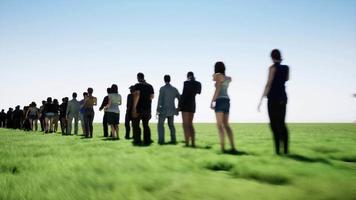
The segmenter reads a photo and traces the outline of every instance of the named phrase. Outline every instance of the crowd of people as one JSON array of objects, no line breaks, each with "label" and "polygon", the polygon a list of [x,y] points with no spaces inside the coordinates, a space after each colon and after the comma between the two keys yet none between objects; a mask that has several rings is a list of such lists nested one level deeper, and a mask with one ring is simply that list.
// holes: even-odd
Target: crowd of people
[{"label": "crowd of people", "polygon": [[[28,130],[38,130],[37,125],[40,121],[41,131],[45,133],[56,133],[58,129],[58,123],[60,123],[61,133],[65,135],[71,135],[74,121],[74,134],[78,136],[78,125],[80,120],[84,138],[93,138],[93,132],[94,106],[97,106],[97,99],[93,94],[93,88],[89,88],[83,94],[83,100],[77,101],[77,93],[73,92],[71,101],[68,97],[63,97],[60,105],[57,99],[48,97],[46,101],[42,101],[42,105],[38,108],[35,102],[24,107],[16,106],[14,110],[10,107],[6,114],[3,109],[0,114],[0,127]],[[202,88],[201,83],[196,80],[193,72],[187,72],[187,79],[184,83],[182,94],[170,84],[171,76],[166,74],[163,78],[165,84],[160,88],[156,112],[158,119],[157,129],[158,133],[158,145],[166,144],[164,125],[167,118],[170,133],[170,144],[177,144],[174,116],[181,112],[185,143],[186,147],[196,147],[195,140],[196,136],[193,121],[196,110],[196,104],[195,99],[196,95],[201,93]],[[264,97],[268,97],[268,110],[271,128],[273,134],[276,154],[280,154],[280,147],[282,142],[283,153],[288,154],[288,132],[285,121],[287,98],[285,90],[285,83],[289,78],[289,67],[281,64],[282,58],[279,50],[275,49],[270,53],[273,63],[269,69],[268,79],[258,107],[259,110]],[[125,139],[133,139],[133,145],[148,146],[153,142],[149,123],[152,116],[152,101],[154,97],[154,88],[146,81],[143,73],[137,73],[137,83],[129,88],[130,92],[127,97],[125,120]],[[226,153],[225,137],[227,136],[231,148],[229,152],[237,153],[234,141],[233,132],[229,124],[230,100],[228,93],[228,88],[232,78],[225,74],[225,64],[219,61],[215,63],[213,78],[215,89],[211,103],[211,107],[215,112],[221,150]],[[122,98],[118,91],[118,86],[114,84],[107,89],[107,95],[103,100],[99,110],[104,112],[103,121],[103,136],[111,138],[115,140],[119,139],[120,107],[122,103]],[[142,124],[143,134],[142,138],[140,124]],[[129,135],[132,129],[132,137]]]}]

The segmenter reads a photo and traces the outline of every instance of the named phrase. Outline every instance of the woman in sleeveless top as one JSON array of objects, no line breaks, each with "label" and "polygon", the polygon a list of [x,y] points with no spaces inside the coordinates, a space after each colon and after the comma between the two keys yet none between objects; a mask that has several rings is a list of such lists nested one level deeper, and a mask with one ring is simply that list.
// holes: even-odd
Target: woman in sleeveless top
[{"label": "woman in sleeveless top", "polygon": [[211,104],[211,108],[215,110],[216,119],[218,128],[221,148],[222,152],[226,152],[225,147],[225,131],[227,135],[231,146],[231,153],[235,153],[237,152],[235,147],[232,129],[229,124],[230,99],[227,92],[229,84],[232,78],[225,75],[225,66],[223,62],[217,62],[215,65],[215,74],[213,75],[213,79],[215,82],[215,90],[213,98]]},{"label": "woman in sleeveless top", "polygon": [[259,104],[257,109],[259,110],[264,97],[268,97],[268,112],[270,120],[270,126],[272,130],[274,138],[275,151],[278,156],[280,153],[280,143],[283,142],[284,153],[288,155],[288,131],[285,122],[286,109],[287,99],[287,95],[285,89],[285,82],[289,80],[289,67],[286,65],[281,65],[282,60],[280,51],[278,49],[274,49],[271,53],[271,57],[274,63],[269,69],[268,80]]},{"label": "woman in sleeveless top", "polygon": [[196,94],[200,94],[201,92],[201,83],[195,80],[195,78],[193,72],[188,72],[187,77],[188,80],[184,82],[184,86],[182,94],[180,98],[179,104],[179,108],[182,112],[183,130],[184,130],[185,142],[186,146],[189,146],[190,143],[192,147],[195,147],[195,130],[193,126],[193,120],[196,107],[195,98]]},{"label": "woman in sleeveless top", "polygon": [[114,83],[111,87],[110,92],[108,95],[108,103],[104,108],[105,112],[107,112],[107,121],[108,123],[111,127],[111,134],[114,139],[119,139],[119,128],[120,114],[119,105],[121,105],[121,96],[122,95],[118,94],[118,86],[115,84]]},{"label": "woman in sleeveless top", "polygon": [[37,124],[39,113],[39,111],[37,107],[36,108],[36,103],[34,102],[33,101],[30,105],[30,106],[26,114],[26,118],[28,118],[30,123],[30,129],[33,130],[33,122],[35,125],[35,130],[36,132],[38,128]]},{"label": "woman in sleeveless top", "polygon": [[97,104],[97,98],[93,96],[92,97],[93,91],[92,87],[87,89],[88,95],[84,101],[84,115],[85,133],[85,137],[90,138],[94,137],[93,136],[93,129],[94,111],[93,106],[96,106]]}]

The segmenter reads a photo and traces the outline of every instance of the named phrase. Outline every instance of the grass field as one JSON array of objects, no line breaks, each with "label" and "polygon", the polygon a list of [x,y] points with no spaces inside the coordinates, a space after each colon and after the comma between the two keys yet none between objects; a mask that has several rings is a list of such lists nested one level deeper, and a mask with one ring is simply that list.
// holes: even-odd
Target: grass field
[{"label": "grass field", "polygon": [[[131,141],[123,140],[115,141],[103,140],[101,126],[96,124],[93,139],[83,139],[79,136],[63,136],[59,134],[45,135],[39,132],[28,132],[0,129],[0,200],[38,199],[140,199],[144,200],[157,199],[177,200],[182,199],[222,200],[229,199],[356,199],[356,125],[348,124],[289,124],[291,143],[291,157],[281,157],[273,155],[273,148],[271,134],[267,124],[234,124],[233,128],[238,149],[246,154],[240,155],[220,154],[216,128],[214,124],[196,124],[198,149],[183,148],[181,126],[177,124],[178,145],[168,145],[160,146],[155,143],[149,147],[132,147]],[[153,140],[157,141],[156,125],[152,124]],[[120,128],[122,138],[124,129]],[[169,139],[167,131],[165,140]]]}]

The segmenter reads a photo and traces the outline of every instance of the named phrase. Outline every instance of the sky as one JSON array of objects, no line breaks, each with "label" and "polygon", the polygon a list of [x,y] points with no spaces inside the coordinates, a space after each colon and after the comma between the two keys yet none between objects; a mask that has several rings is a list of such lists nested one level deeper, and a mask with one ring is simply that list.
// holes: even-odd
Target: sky
[{"label": "sky", "polygon": [[[230,122],[268,122],[268,118],[265,99],[261,113],[257,112],[257,106],[267,78],[268,68],[271,64],[270,51],[275,48],[281,49],[284,63],[290,66],[290,80],[286,86],[289,99],[287,113],[287,122],[349,122],[356,121],[356,98],[352,97],[356,90],[356,0],[260,0],[256,1],[224,0],[189,0],[169,1],[157,0],[147,1],[129,0],[125,1],[113,0],[94,1],[88,0],[63,0],[59,1],[37,0],[0,0],[0,108],[6,110],[17,105],[26,105],[35,100],[38,104],[49,96],[60,99],[75,92],[81,94],[89,87],[94,87],[94,93],[100,104],[106,93],[106,88],[114,83],[118,85],[120,93],[124,100],[121,109],[123,122],[128,87],[137,82],[136,77],[137,72],[143,72],[148,83],[152,84],[155,90],[156,97],[153,101],[153,115],[155,111],[159,88],[164,85],[163,77],[166,73],[172,76],[172,85],[182,92],[187,71],[193,71],[198,81],[202,82],[202,94],[196,97],[197,105],[195,122],[214,122],[215,118],[214,113],[209,107],[214,90],[212,78],[215,61],[223,61],[227,66],[226,72],[233,80],[229,89],[231,101]],[[103,114],[96,107],[95,122],[101,121]],[[181,121],[181,117],[176,117],[176,121]]]}]

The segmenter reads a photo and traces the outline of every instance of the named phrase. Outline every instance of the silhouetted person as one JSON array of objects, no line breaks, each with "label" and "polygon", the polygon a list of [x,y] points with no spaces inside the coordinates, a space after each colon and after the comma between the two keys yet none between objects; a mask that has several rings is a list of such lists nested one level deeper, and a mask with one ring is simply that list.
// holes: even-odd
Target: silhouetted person
[{"label": "silhouetted person", "polygon": [[22,126],[21,124],[22,129],[26,131],[30,131],[31,129],[31,127],[29,119],[27,115],[28,111],[30,106],[24,106],[22,113]]},{"label": "silhouetted person", "polygon": [[27,112],[26,113],[26,117],[29,121],[31,131],[32,130],[34,130],[33,127],[34,124],[35,126],[35,131],[37,131],[38,127],[37,123],[39,116],[39,111],[35,102],[32,102],[29,107]]},{"label": "silhouetted person", "polygon": [[108,96],[108,103],[104,108],[104,109],[107,114],[107,121],[108,123],[111,127],[111,136],[115,139],[119,139],[119,127],[118,127],[120,119],[120,112],[119,107],[121,104],[121,100],[122,102],[121,96],[118,92],[118,86],[115,84],[114,83],[111,87],[110,92]]},{"label": "silhouetted person", "polygon": [[[108,137],[108,126],[107,117],[107,113],[104,109],[103,122],[102,121],[103,126],[103,131],[104,137]],[[99,111],[102,111],[103,110],[105,106],[107,106],[109,99],[108,95],[106,96],[105,96],[99,109]],[[107,94],[110,94],[111,90],[111,88],[107,88]]]},{"label": "silhouetted person", "polygon": [[96,106],[97,104],[97,98],[92,95],[93,94],[93,90],[92,88],[88,88],[87,90],[88,94],[84,101],[84,114],[85,132],[85,137],[90,138],[94,137],[93,136],[93,126],[94,114],[94,110],[93,106]]},{"label": "silhouetted person", "polygon": [[225,132],[230,142],[232,152],[236,152],[232,130],[229,124],[230,99],[228,93],[228,88],[231,81],[231,77],[225,75],[225,64],[222,62],[216,62],[214,72],[213,79],[215,82],[215,90],[211,104],[211,108],[215,110],[216,119],[218,128],[221,148],[222,152],[225,152]]},{"label": "silhouetted person", "polygon": [[179,103],[179,107],[182,112],[183,127],[185,139],[185,143],[188,147],[190,142],[193,148],[194,146],[195,148],[195,131],[193,125],[193,121],[194,115],[196,108],[195,96],[201,93],[201,83],[195,80],[195,78],[193,72],[188,72],[187,77],[187,81],[184,82],[184,85],[182,94]]},{"label": "silhouetted person", "polygon": [[53,131],[53,120],[55,113],[54,114],[55,110],[52,100],[52,98],[48,96],[47,101],[44,107],[45,119],[45,133],[52,133]]},{"label": "silhouetted person", "polygon": [[287,101],[287,95],[285,89],[285,82],[289,80],[289,67],[286,65],[282,65],[281,62],[282,60],[280,51],[278,49],[274,49],[271,53],[271,57],[273,61],[273,65],[269,69],[268,79],[262,96],[260,102],[258,106],[258,111],[260,108],[260,106],[264,97],[268,97],[268,111],[270,120],[270,124],[273,134],[274,138],[275,148],[276,154],[280,154],[280,143],[283,142],[284,152],[286,154],[288,154],[288,131],[285,122],[286,109]]},{"label": "silhouetted person", "polygon": [[43,99],[42,104],[39,109],[39,119],[41,127],[41,132],[44,132],[45,130],[45,123],[46,125],[45,120],[45,114],[44,110],[46,102],[46,100],[45,102]]},{"label": "silhouetted person", "polygon": [[67,126],[67,134],[70,135],[72,130],[72,122],[74,118],[74,134],[77,135],[78,133],[78,124],[80,108],[80,104],[78,100],[76,99],[77,97],[77,93],[73,92],[72,97],[73,99],[68,102],[66,112]]},{"label": "silhouetted person", "polygon": [[176,130],[174,126],[174,115],[178,115],[178,110],[175,105],[175,100],[176,98],[179,102],[180,96],[180,95],[177,89],[170,84],[171,79],[169,75],[165,75],[164,78],[165,85],[160,88],[158,101],[157,106],[158,122],[157,126],[158,132],[158,143],[160,144],[164,144],[165,142],[164,136],[165,136],[164,124],[166,119],[168,120],[168,124],[170,131],[171,135],[171,139],[170,143],[172,144],[176,144]]},{"label": "silhouetted person", "polygon": [[85,126],[84,115],[85,110],[84,105],[85,100],[88,96],[88,93],[86,92],[84,92],[83,94],[83,98],[80,102],[79,100],[80,105],[80,109],[79,116],[81,123],[82,130],[84,137],[86,134]]},{"label": "silhouetted person", "polygon": [[4,110],[5,109],[2,109],[0,115],[0,126],[1,128],[5,128],[6,126],[6,114]]},{"label": "silhouetted person", "polygon": [[54,99],[53,101],[52,108],[54,113],[53,122],[53,132],[56,133],[58,129],[59,115],[59,104],[58,99]]},{"label": "silhouetted person", "polygon": [[23,118],[23,112],[24,111],[20,110],[20,106],[19,105],[15,107],[15,109],[12,114],[13,116],[13,128],[16,129],[21,129],[21,125]]},{"label": "silhouetted person", "polygon": [[6,114],[6,127],[9,128],[13,128],[14,125],[13,120],[13,108],[9,108],[9,109]]},{"label": "silhouetted person", "polygon": [[[133,145],[149,145],[153,142],[151,139],[151,133],[149,125],[149,121],[151,118],[151,104],[154,97],[154,90],[152,86],[145,81],[143,73],[138,73],[137,76],[138,83],[134,86],[133,99],[132,115],[133,119],[132,118],[133,128]],[[143,142],[142,144],[141,136],[140,121],[142,121],[143,127]]]},{"label": "silhouetted person", "polygon": [[126,133],[125,135],[125,139],[131,139],[130,136],[130,122],[132,122],[132,117],[131,113],[133,104],[133,99],[132,95],[134,87],[135,86],[131,86],[129,87],[130,91],[130,94],[127,95],[126,109],[125,120],[125,129]]},{"label": "silhouetted person", "polygon": [[60,112],[59,116],[61,128],[62,135],[66,135],[67,133],[67,128],[66,111],[68,103],[68,97],[64,97],[66,98],[62,98],[62,102],[59,106],[59,114]]}]

